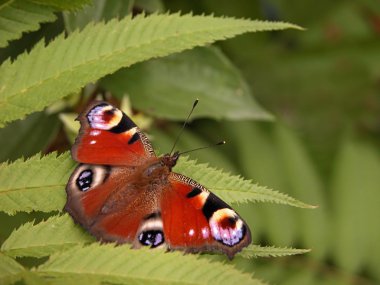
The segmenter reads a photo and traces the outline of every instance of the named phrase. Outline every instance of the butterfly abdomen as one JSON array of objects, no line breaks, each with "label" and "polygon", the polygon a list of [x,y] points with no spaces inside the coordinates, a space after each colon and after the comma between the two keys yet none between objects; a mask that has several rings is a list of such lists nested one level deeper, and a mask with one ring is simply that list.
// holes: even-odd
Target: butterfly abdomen
[{"label": "butterfly abdomen", "polygon": [[67,198],[65,209],[73,218],[78,223],[99,240],[103,242],[130,243],[135,249],[144,246],[183,250],[187,252],[220,251],[224,253],[230,258],[251,242],[250,230],[242,218],[227,204],[200,184],[188,177],[171,171],[176,164],[180,154],[176,152],[157,157],[147,137],[125,113],[106,102],[93,102],[78,118],[81,124],[80,132],[72,149],[72,155],[75,160],[81,163],[74,171],[69,180],[66,188]]}]

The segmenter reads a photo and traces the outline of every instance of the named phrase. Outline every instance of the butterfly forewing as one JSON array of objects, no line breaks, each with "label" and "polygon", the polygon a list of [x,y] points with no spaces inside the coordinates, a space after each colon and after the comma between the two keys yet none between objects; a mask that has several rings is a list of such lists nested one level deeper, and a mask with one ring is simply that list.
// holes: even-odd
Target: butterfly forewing
[{"label": "butterfly forewing", "polygon": [[107,103],[103,102],[94,102],[78,117],[81,127],[78,136],[72,149],[72,155],[75,160],[82,163],[94,164],[121,165],[138,165],[144,162],[147,157],[155,156],[151,145],[149,141],[131,119],[118,109]]},{"label": "butterfly forewing", "polygon": [[79,117],[81,128],[72,150],[73,159],[81,163],[72,174],[66,187],[67,199],[65,210],[80,224],[99,240],[121,243],[131,243],[136,249],[142,246],[159,247],[166,246],[170,249],[181,249],[188,252],[211,251],[221,251],[231,258],[251,241],[250,231],[247,225],[231,207],[193,180],[185,176],[171,172],[178,158],[178,154],[156,157],[148,139],[128,117],[118,109],[105,102],[94,102]]}]

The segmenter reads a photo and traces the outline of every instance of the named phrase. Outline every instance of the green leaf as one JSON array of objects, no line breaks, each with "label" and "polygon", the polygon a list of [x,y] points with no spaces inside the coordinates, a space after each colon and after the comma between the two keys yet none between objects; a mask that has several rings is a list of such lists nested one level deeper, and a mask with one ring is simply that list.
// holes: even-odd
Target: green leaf
[{"label": "green leaf", "polygon": [[69,0],[71,1],[63,0],[31,0],[34,2],[38,3],[42,5],[48,5],[54,7],[59,10],[77,10],[81,8],[86,4],[90,4],[91,2],[91,0]]},{"label": "green leaf", "polygon": [[0,254],[0,284],[12,284],[16,281],[22,278],[22,273],[24,272],[24,268],[18,263],[13,259],[1,253]]},{"label": "green leaf", "polygon": [[121,97],[125,94],[129,95],[134,107],[154,116],[173,120],[182,120],[186,118],[189,108],[197,97],[201,101],[192,115],[193,119],[200,117],[209,117],[217,119],[228,119],[232,120],[251,119],[267,120],[272,118],[253,98],[250,90],[246,82],[232,62],[217,48],[207,47],[195,49],[163,58],[140,63],[130,68],[123,69],[101,80],[100,84],[115,95]]},{"label": "green leaf", "polygon": [[[73,221],[69,215],[66,214],[61,216],[54,216],[42,222],[35,224],[32,222],[26,223],[12,233],[4,243],[1,248],[2,252],[9,256],[16,257],[41,257],[50,255],[56,252],[69,249],[76,245],[83,245],[94,241],[94,238],[89,235],[77,225]],[[299,254],[310,252],[306,249],[278,248],[273,246],[269,247],[264,247],[256,245],[250,245],[242,251],[239,255],[245,258],[262,257],[275,257]]]},{"label": "green leaf", "polygon": [[0,66],[0,125],[22,117],[27,114],[40,110],[63,97],[78,90],[85,85],[119,69],[150,58],[163,56],[234,36],[241,33],[284,29],[289,28],[299,28],[294,25],[279,22],[275,23],[228,18],[218,18],[211,16],[198,16],[173,14],[167,15],[138,16],[132,19],[128,17],[120,21],[116,20],[109,21],[107,24],[101,23],[94,25],[89,25],[80,32],[74,32],[66,38],[62,35],[50,43],[46,48],[42,41],[28,54],[21,55],[12,63],[8,60]]},{"label": "green leaf", "polygon": [[356,272],[362,269],[364,264],[369,263],[372,259],[374,271],[378,270],[380,263],[380,259],[376,257],[377,253],[380,248],[378,244],[380,237],[380,233],[378,219],[380,215],[380,209],[379,207],[380,195],[379,187],[380,183],[380,159],[378,147],[366,142],[353,138],[348,135],[344,139],[341,149],[337,157],[334,169],[330,190],[332,194],[332,205],[334,209],[332,221],[333,253],[337,264],[346,270],[352,272]]},{"label": "green leaf", "polygon": [[51,7],[47,6],[42,6],[32,2],[33,1],[9,0],[0,5],[0,47],[5,47],[9,41],[20,38],[23,32],[34,31],[39,29],[40,23],[47,22],[52,22],[57,18],[54,14],[55,9]]},{"label": "green leaf", "polygon": [[54,153],[40,158],[39,154],[25,161],[20,159],[10,164],[4,163],[0,165],[0,210],[9,214],[13,214],[19,211],[29,212],[34,211],[39,211],[48,212],[62,209],[66,199],[64,188],[74,167],[74,164],[68,153],[58,156]]},{"label": "green leaf", "polygon": [[45,213],[27,214],[29,213],[21,212],[11,216],[3,212],[0,212],[0,225],[4,225],[0,227],[0,245],[7,239],[12,232],[12,231],[26,222],[33,220],[33,219],[35,215],[38,220],[40,214],[45,215],[47,215]]},{"label": "green leaf", "polygon": [[265,187],[259,186],[251,181],[243,179],[239,176],[234,176],[217,169],[207,166],[207,164],[198,164],[194,161],[186,159],[180,159],[178,164],[174,169],[175,172],[181,173],[192,178],[213,192],[225,201],[229,203],[241,203],[250,201],[255,202],[268,202],[293,206],[303,208],[314,208],[314,206],[308,205],[289,196],[276,191],[271,190]]},{"label": "green leaf", "polygon": [[[316,164],[321,167],[322,174],[329,178],[331,171],[331,159],[335,154],[337,146],[336,142],[340,140],[342,131],[347,125],[347,115],[352,120],[364,125],[369,129],[375,130],[378,118],[378,112],[371,108],[366,108],[366,102],[371,101],[373,106],[379,106],[379,98],[377,94],[376,80],[379,68],[380,56],[378,52],[380,48],[379,41],[366,42],[354,44],[350,43],[343,46],[330,45],[318,50],[314,44],[311,49],[301,48],[297,51],[289,49],[286,53],[277,47],[283,43],[276,41],[257,42],[252,49],[242,48],[242,46],[253,45],[253,40],[248,43],[229,41],[224,44],[234,44],[235,48],[233,52],[228,48],[228,54],[241,63],[240,67],[244,69],[247,80],[266,107],[271,110],[277,110],[278,114],[300,132],[312,154]],[[336,67],[345,61],[348,67],[340,69]],[[304,36],[310,32],[296,34]],[[323,27],[332,25],[330,23],[326,23]],[[326,100],[321,100],[321,93]],[[324,40],[319,37],[318,42]],[[318,86],[315,86],[315,82],[319,82]],[[256,64],[244,64],[253,62]]]},{"label": "green leaf", "polygon": [[266,246],[264,247],[256,245],[250,245],[242,251],[239,255],[245,258],[269,257],[280,257],[294,255],[303,254],[311,251],[309,249],[305,249],[285,248],[280,248],[272,246]]},{"label": "green leaf", "polygon": [[310,211],[297,215],[297,219],[299,220],[300,228],[299,232],[300,236],[299,240],[303,246],[313,248],[312,256],[323,258],[327,252],[329,244],[328,242],[329,222],[327,215],[325,192],[324,186],[302,142],[293,134],[291,130],[277,123],[274,133],[274,139],[277,145],[279,152],[280,162],[282,166],[282,171],[286,179],[291,194],[296,196],[303,200],[308,200],[319,205],[319,208],[315,211]]},{"label": "green leaf", "polygon": [[40,276],[36,273],[32,271],[24,271],[22,275],[23,281],[22,285],[23,284],[28,285],[52,285],[51,281]]},{"label": "green leaf", "polygon": [[74,245],[82,244],[94,241],[94,238],[85,233],[79,226],[75,225],[72,219],[69,215],[66,214],[61,216],[54,216],[42,222],[35,224],[32,222],[26,223],[12,233],[5,242],[1,245],[1,251],[10,256],[15,257],[25,256],[38,257],[47,256],[55,252],[70,248]]},{"label": "green leaf", "polygon": [[95,277],[104,282],[114,282],[120,284],[230,284],[262,284],[261,282],[252,278],[250,274],[242,273],[230,266],[215,262],[211,262],[205,259],[200,259],[194,255],[185,255],[179,252],[166,253],[162,250],[157,249],[155,250],[146,249],[134,250],[129,248],[129,246],[97,245],[98,244],[85,247],[77,247],[62,253],[54,254],[48,261],[37,268],[36,271],[42,275],[51,278],[60,278],[73,275],[85,277]]},{"label": "green leaf", "polygon": [[[68,152],[57,157],[55,153],[45,156],[41,158],[37,155],[25,161],[19,160],[11,164],[0,164],[0,210],[13,215],[16,211],[39,211],[48,212],[62,209],[66,199],[66,195],[64,189],[68,180],[69,176],[73,170],[74,164]],[[198,164],[185,158],[180,160],[174,170],[194,179],[205,186],[223,199],[228,203],[253,201],[260,202],[270,202],[304,208],[312,208],[313,206],[308,205],[284,194],[257,185],[240,177],[224,173],[220,170],[209,167],[205,164]]]},{"label": "green leaf", "polygon": [[[283,173],[284,171],[279,159],[280,156],[274,141],[271,136],[274,125],[272,124],[253,122],[242,122],[236,123],[228,122],[223,125],[228,129],[229,135],[225,138],[232,137],[235,145],[235,158],[240,164],[243,175],[251,178],[259,184],[266,185],[274,189],[290,192],[287,188],[286,178]],[[287,207],[278,207],[263,205],[259,205],[251,208],[252,221],[259,220],[259,227],[257,230],[263,232],[255,234],[259,237],[263,235],[267,237],[268,243],[282,246],[286,246],[292,243],[296,238],[298,230],[296,221],[297,217],[294,209]]]},{"label": "green leaf", "polygon": [[[102,282],[97,276],[85,276],[73,274],[72,275],[68,274],[64,276],[60,276],[60,278],[51,278],[49,277],[45,278],[42,276],[38,276],[39,278],[47,283],[47,285],[72,285],[76,284],[85,285],[102,285],[117,284],[109,282],[109,283]],[[38,283],[34,283],[36,284],[25,284],[28,285],[42,285]],[[32,272],[36,275],[38,273],[34,272]]]},{"label": "green leaf", "polygon": [[74,113],[59,113],[59,118],[63,124],[65,132],[67,138],[71,144],[74,144],[79,130],[80,128],[80,123],[76,120],[75,120],[78,116],[78,114]]},{"label": "green leaf", "polygon": [[38,30],[41,23],[52,22],[56,19],[54,12],[65,9],[74,9],[82,6],[89,1],[87,0],[78,0],[74,1],[56,0],[41,1],[33,0],[7,0],[0,4],[0,47],[5,47],[9,41],[17,39],[21,37],[22,33]]},{"label": "green leaf", "polygon": [[14,160],[21,157],[21,156],[28,157],[44,150],[51,142],[55,137],[59,128],[59,121],[56,116],[47,114],[43,112],[38,112],[29,116],[24,120],[15,121],[0,130],[0,162],[7,160]]}]

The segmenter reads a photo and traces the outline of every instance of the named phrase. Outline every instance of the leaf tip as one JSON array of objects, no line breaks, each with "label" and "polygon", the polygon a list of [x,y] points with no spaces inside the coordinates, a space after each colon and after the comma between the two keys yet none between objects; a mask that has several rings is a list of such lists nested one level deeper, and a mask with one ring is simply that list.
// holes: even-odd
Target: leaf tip
[{"label": "leaf tip", "polygon": [[305,204],[308,206],[304,208],[311,209],[316,209],[320,207],[319,205],[315,205]]}]

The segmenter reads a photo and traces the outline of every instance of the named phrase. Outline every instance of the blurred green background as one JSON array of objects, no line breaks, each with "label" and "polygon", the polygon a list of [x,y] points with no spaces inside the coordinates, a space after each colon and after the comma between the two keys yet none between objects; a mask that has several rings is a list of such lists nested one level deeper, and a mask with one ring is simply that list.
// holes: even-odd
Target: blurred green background
[{"label": "blurred green background", "polygon": [[303,32],[290,31],[239,36],[235,39],[222,42],[219,46],[228,58],[237,66],[257,101],[277,119],[271,122],[246,121],[196,122],[193,132],[201,136],[224,137],[230,145],[224,150],[217,150],[228,155],[228,161],[213,160],[225,168],[232,164],[235,171],[259,183],[289,194],[306,202],[320,205],[319,209],[309,211],[274,205],[261,204],[254,207],[241,207],[254,231],[254,241],[282,246],[288,245],[311,248],[313,252],[304,256],[281,259],[258,260],[253,263],[242,262],[239,266],[274,284],[380,284],[380,154],[380,3],[376,1],[316,1],[274,0],[248,1],[169,1],[165,3],[171,11],[193,11],[197,13],[213,13],[217,15],[287,21],[303,26],[307,30]]},{"label": "blurred green background", "polygon": [[[315,211],[268,204],[238,205],[239,212],[250,224],[255,244],[312,248],[312,253],[288,258],[247,260],[237,258],[233,261],[237,267],[273,284],[380,284],[380,154],[380,2],[367,0],[356,1],[258,0],[158,1],[154,0],[118,1],[107,1],[114,9],[105,10],[105,1],[97,1],[96,12],[102,6],[103,12],[97,20],[111,18],[115,15],[123,16],[129,12],[179,11],[261,19],[287,21],[305,27],[305,31],[295,31],[249,34],[219,43],[213,47],[198,49],[169,57],[135,65],[102,80],[99,85],[112,93],[113,98],[120,98],[128,93],[133,108],[155,118],[155,123],[146,126],[154,145],[161,153],[169,150],[176,134],[194,99],[201,99],[193,121],[181,138],[178,148],[184,150],[206,145],[223,139],[229,142],[225,146],[192,153],[191,157],[290,195],[307,203],[320,205]],[[70,145],[61,122],[54,110],[29,115],[26,120],[14,122],[0,131],[0,161],[31,155],[39,151],[68,150]],[[84,13],[59,15],[56,22],[43,25],[40,31],[27,34],[0,52],[0,61],[10,56],[14,58],[24,49],[28,49],[42,37],[51,38],[62,31],[85,25]],[[11,217],[1,214],[0,242],[7,237],[14,226],[36,217],[24,214]],[[64,101],[65,110],[70,109],[70,101]],[[87,14],[93,17],[95,11],[90,9]],[[231,94],[240,99],[232,100]],[[20,131],[14,135],[15,128]]]}]

